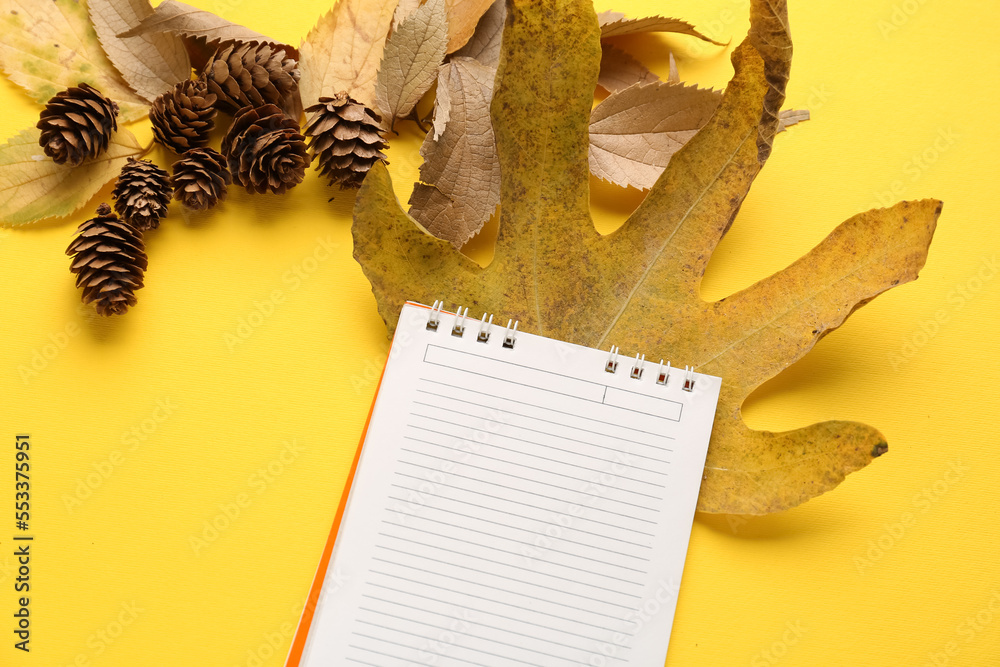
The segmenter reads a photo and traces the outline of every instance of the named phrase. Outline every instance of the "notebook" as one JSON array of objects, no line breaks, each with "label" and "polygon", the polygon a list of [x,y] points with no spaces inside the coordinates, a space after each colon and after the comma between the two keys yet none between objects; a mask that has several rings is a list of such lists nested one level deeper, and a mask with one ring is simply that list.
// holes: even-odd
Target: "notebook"
[{"label": "notebook", "polygon": [[617,347],[602,351],[550,339],[493,322],[493,316],[471,319],[467,311],[443,312],[440,302],[431,307],[408,302],[402,310],[363,441],[287,661],[288,666],[564,667],[568,665],[651,666],[664,664],[721,379],[620,353]]}]

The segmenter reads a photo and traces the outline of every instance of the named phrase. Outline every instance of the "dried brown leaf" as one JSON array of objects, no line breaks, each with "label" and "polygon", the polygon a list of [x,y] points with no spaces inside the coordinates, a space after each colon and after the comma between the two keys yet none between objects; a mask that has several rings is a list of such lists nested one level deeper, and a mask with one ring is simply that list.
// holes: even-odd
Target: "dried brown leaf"
[{"label": "dried brown leaf", "polygon": [[441,69],[438,80],[438,91],[447,91],[450,109],[450,119],[442,135],[436,141],[429,132],[420,150],[425,159],[420,169],[421,182],[417,183],[410,199],[410,215],[429,232],[459,248],[477,233],[491,216],[500,200],[500,169],[490,115],[490,107],[495,69],[470,58],[454,58]]},{"label": "dried brown leaf", "polygon": [[682,20],[657,16],[634,19],[625,18],[623,13],[608,11],[598,15],[602,39],[646,32],[669,32],[689,35],[720,46],[724,46],[724,44],[711,39],[700,32],[691,24]]},{"label": "dried brown leaf", "polygon": [[496,0],[480,20],[473,35],[465,46],[455,52],[453,56],[474,58],[483,64],[496,68],[499,61],[503,29],[506,17],[506,5],[505,0]]},{"label": "dried brown leaf", "polygon": [[602,44],[602,56],[598,81],[598,85],[612,93],[623,90],[637,83],[646,84],[659,81],[659,77],[648,69],[644,65],[627,53],[609,44]]},{"label": "dried brown leaf", "polygon": [[609,96],[593,110],[589,129],[590,143],[589,161],[591,172],[598,177],[621,186],[629,186],[641,189],[651,188],[669,162],[672,156],[708,122],[722,100],[722,94],[717,91],[667,82],[656,82],[649,84],[637,84]]},{"label": "dried brown leaf", "polygon": [[449,39],[447,53],[453,53],[466,44],[475,32],[478,22],[491,6],[494,0],[447,0],[447,8],[449,28]]},{"label": "dried brown leaf", "polygon": [[299,88],[303,105],[307,107],[317,103],[320,97],[346,92],[354,99],[369,107],[375,107],[375,93],[378,68],[381,61],[385,42],[391,26],[397,0],[339,0],[331,11],[322,16],[306,37],[301,47],[299,64],[301,72]]},{"label": "dried brown leaf", "polygon": [[400,24],[398,29],[387,40],[377,78],[376,93],[376,103],[385,123],[391,123],[392,119],[407,115],[433,84],[445,55],[448,38],[447,18],[444,0],[429,0]]},{"label": "dried brown leaf", "polygon": [[32,0],[0,0],[0,28],[4,36],[0,43],[0,59],[4,71],[11,81],[22,87],[38,102],[43,104],[60,91],[84,83],[91,85],[119,104],[119,120],[127,122],[143,116],[148,112],[148,103],[133,92],[108,60],[90,22],[85,5],[74,0],[60,0],[39,2]]},{"label": "dried brown leaf", "polygon": [[106,54],[125,80],[140,97],[150,101],[173,88],[176,83],[191,78],[191,66],[186,47],[179,36],[166,33],[159,33],[133,37],[119,37],[119,33],[125,33],[154,13],[148,0],[89,0],[89,10],[92,23]]},{"label": "dried brown leaf", "polygon": [[196,38],[204,38],[207,42],[226,41],[237,41],[259,43],[274,43],[275,41],[262,34],[222,18],[217,15],[176,0],[164,0],[151,14],[140,20],[136,26],[118,36],[123,38],[139,36],[151,33],[167,33]]}]

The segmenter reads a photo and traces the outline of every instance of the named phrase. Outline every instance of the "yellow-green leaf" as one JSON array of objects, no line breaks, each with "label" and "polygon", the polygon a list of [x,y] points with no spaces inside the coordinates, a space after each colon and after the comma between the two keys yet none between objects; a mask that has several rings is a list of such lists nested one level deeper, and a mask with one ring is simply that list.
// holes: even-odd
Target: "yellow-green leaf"
[{"label": "yellow-green leaf", "polygon": [[368,175],[356,201],[354,220],[355,254],[371,284],[381,313],[391,331],[405,298],[429,302],[443,297],[479,316],[483,311],[521,320],[522,329],[594,347],[620,346],[624,354],[669,359],[721,377],[723,384],[698,507],[703,511],[760,514],[787,509],[828,490],[887,450],[883,435],[863,423],[832,421],[782,433],[753,431],[742,422],[740,407],[751,391],[808,352],[821,337],[840,326],[854,310],[887,289],[914,279],[924,262],[942,204],[930,199],[862,213],[837,227],[820,245],[784,270],[718,302],[704,302],[699,295],[701,278],[717,244],[729,227],[772,147],[792,54],[783,0],[751,0],[751,35],[733,52],[734,75],[714,116],[672,159],[641,205],[618,231],[602,237],[594,228],[589,212],[587,132],[601,55],[599,27],[589,0],[511,0],[491,113],[501,164],[500,223],[493,262],[484,269],[418,227],[396,201],[386,169],[378,164]]},{"label": "yellow-green leaf", "polygon": [[0,0],[0,30],[4,34],[0,44],[0,59],[4,72],[13,82],[22,87],[38,102],[43,104],[61,90],[87,82],[118,103],[120,120],[126,122],[138,119],[148,113],[148,104],[131,90],[108,60],[88,17],[86,4],[75,0]]},{"label": "yellow-green leaf", "polygon": [[79,209],[110,180],[117,176],[129,157],[135,157],[143,151],[132,132],[122,129],[114,134],[105,153],[76,167],[56,164],[44,154],[39,144],[40,131],[33,128],[19,133],[0,147],[0,223],[8,225],[21,225],[52,217],[67,216]]}]

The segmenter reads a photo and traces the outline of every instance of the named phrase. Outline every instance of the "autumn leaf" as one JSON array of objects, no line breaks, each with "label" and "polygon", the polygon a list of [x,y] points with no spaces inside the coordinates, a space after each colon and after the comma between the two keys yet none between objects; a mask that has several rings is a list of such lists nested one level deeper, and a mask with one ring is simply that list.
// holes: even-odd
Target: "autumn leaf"
[{"label": "autumn leaf", "polygon": [[449,121],[438,141],[429,132],[420,150],[425,159],[420,168],[421,183],[417,183],[410,199],[410,215],[429,232],[459,248],[478,232],[493,213],[500,200],[500,169],[490,115],[490,107],[495,69],[470,58],[455,58],[441,69],[438,82],[439,100],[446,99],[449,109]]},{"label": "autumn leaf", "polygon": [[125,33],[154,13],[148,0],[89,0],[89,10],[92,23],[106,54],[125,80],[139,96],[151,102],[161,94],[173,88],[177,82],[191,78],[191,66],[186,47],[180,37],[169,33],[156,33],[133,37],[118,37],[119,33]]},{"label": "autumn leaf", "polygon": [[339,0],[332,10],[323,16],[308,34],[300,48],[299,64],[301,72],[299,88],[303,105],[308,107],[318,102],[320,97],[346,92],[356,100],[369,107],[375,106],[377,72],[382,57],[385,41],[390,29],[397,0]]},{"label": "autumn leaf", "polygon": [[452,53],[464,46],[473,35],[480,19],[487,11],[493,3],[493,0],[446,0],[446,4],[448,20],[449,38],[447,52]]},{"label": "autumn leaf", "polygon": [[651,188],[674,154],[707,123],[720,103],[722,95],[716,91],[681,84],[658,81],[647,85],[639,83],[611,95],[593,109],[589,128],[590,144],[589,162],[591,171],[595,176],[618,185],[646,189]]},{"label": "autumn leaf", "polygon": [[398,28],[399,24],[407,18],[421,6],[421,0],[400,0],[394,12],[391,28],[391,32],[395,32]]},{"label": "autumn leaf", "polygon": [[204,38],[208,43],[228,40],[257,43],[276,43],[274,39],[222,18],[212,13],[175,0],[164,0],[153,12],[139,21],[137,25],[117,36],[124,38],[134,37],[154,33],[166,33],[193,38]]},{"label": "autumn leaf", "polygon": [[444,57],[448,39],[447,18],[445,10],[445,0],[430,0],[411,14],[387,40],[377,78],[376,93],[376,105],[385,122],[390,123],[393,119],[408,114],[433,84]]},{"label": "autumn leaf", "polygon": [[506,17],[506,5],[505,0],[495,0],[488,10],[481,17],[472,36],[464,46],[454,53],[454,57],[469,57],[477,60],[482,64],[496,68],[499,62],[501,44],[504,24]]},{"label": "autumn leaf", "polygon": [[915,278],[924,261],[942,204],[935,200],[907,202],[853,216],[802,258],[780,272],[717,302],[704,302],[699,295],[702,276],[718,242],[730,226],[770,150],[791,57],[785,2],[751,0],[751,35],[732,53],[735,73],[713,118],[672,159],[641,205],[616,232],[602,237],[594,228],[589,212],[587,131],[601,54],[598,29],[590,0],[512,0],[492,109],[502,176],[499,230],[493,261],[484,269],[416,225],[400,206],[385,168],[379,164],[370,172],[356,199],[353,231],[356,256],[370,282],[382,317],[392,331],[405,298],[429,302],[443,297],[477,315],[486,312],[519,319],[524,330],[598,348],[620,345],[624,353],[669,359],[724,379],[698,506],[702,511],[761,514],[787,509],[828,490],[887,450],[883,436],[869,425],[835,420],[781,433],[750,430],[741,419],[740,405],[754,389],[808,352],[819,339],[842,324],[853,311],[887,289]]},{"label": "autumn leaf", "polygon": [[97,158],[89,160],[76,167],[58,165],[44,155],[39,145],[40,130],[34,128],[20,132],[0,147],[0,224],[21,225],[52,217],[67,216],[86,204],[104,185],[119,173],[129,157],[135,157],[143,151],[133,134],[127,130],[120,130],[112,136],[107,151]]},{"label": "autumn leaf", "polygon": [[0,28],[4,36],[0,43],[0,59],[4,71],[11,81],[25,89],[35,101],[44,104],[58,92],[86,82],[117,102],[120,108],[119,119],[124,122],[136,120],[148,113],[148,104],[131,90],[108,60],[87,15],[86,5],[74,0],[0,0]]},{"label": "autumn leaf", "polygon": [[657,16],[634,19],[625,18],[624,14],[611,11],[607,11],[598,15],[602,39],[646,32],[669,32],[689,35],[720,46],[726,45],[711,39],[700,32],[690,23],[677,19]]},{"label": "autumn leaf", "polygon": [[659,77],[630,55],[623,51],[609,44],[602,44],[602,56],[598,80],[598,85],[612,93],[621,91],[635,84],[646,84],[658,81]]}]

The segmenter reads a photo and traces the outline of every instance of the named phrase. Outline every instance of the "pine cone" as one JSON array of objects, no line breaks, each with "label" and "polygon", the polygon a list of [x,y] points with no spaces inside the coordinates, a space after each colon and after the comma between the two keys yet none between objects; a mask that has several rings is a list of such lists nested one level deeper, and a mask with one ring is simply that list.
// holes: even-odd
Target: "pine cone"
[{"label": "pine cone", "polygon": [[309,115],[304,132],[310,139],[309,147],[311,159],[317,159],[322,174],[329,177],[331,185],[338,183],[341,188],[358,188],[371,167],[379,160],[385,161],[387,156],[381,151],[387,147],[380,130],[381,116],[343,92],[331,97],[320,98],[319,103],[306,109]]},{"label": "pine cone", "polygon": [[111,195],[115,200],[115,210],[130,224],[140,231],[158,228],[160,219],[166,216],[171,197],[168,173],[150,161],[129,158],[122,170]]},{"label": "pine cone", "polygon": [[143,286],[143,274],[148,266],[140,231],[118,218],[104,202],[97,210],[97,217],[82,223],[78,230],[78,235],[71,243],[65,253],[74,257],[69,270],[77,275],[76,285],[83,288],[83,303],[95,302],[97,311],[101,315],[123,314],[136,303],[135,291]]},{"label": "pine cone", "polygon": [[218,97],[216,107],[231,114],[248,105],[257,107],[269,104],[284,106],[292,95],[297,92],[300,75],[298,64],[294,59],[285,57],[285,49],[275,45],[256,43],[242,43],[231,42],[221,45],[206,64],[203,75],[209,91]]},{"label": "pine cone", "polygon": [[227,186],[232,180],[226,159],[212,148],[197,148],[187,151],[173,166],[173,176],[172,181],[175,198],[188,208],[202,210],[214,207],[218,201],[226,199]]},{"label": "pine cone", "polygon": [[156,140],[180,155],[189,149],[207,145],[214,126],[216,95],[208,93],[207,84],[201,80],[186,80],[178,83],[173,89],[162,94],[154,100],[149,114]]},{"label": "pine cone", "polygon": [[306,147],[297,122],[288,117],[276,105],[266,105],[259,108],[248,106],[239,111],[222,143],[222,154],[227,157],[233,180],[243,186],[251,193],[263,193],[269,191],[276,194],[281,194],[302,181],[309,161]]},{"label": "pine cone", "polygon": [[36,127],[41,130],[39,142],[45,153],[58,164],[77,166],[88,158],[96,158],[106,150],[112,133],[117,130],[118,105],[84,82],[77,87],[73,87],[59,93],[49,100],[42,112]]}]

